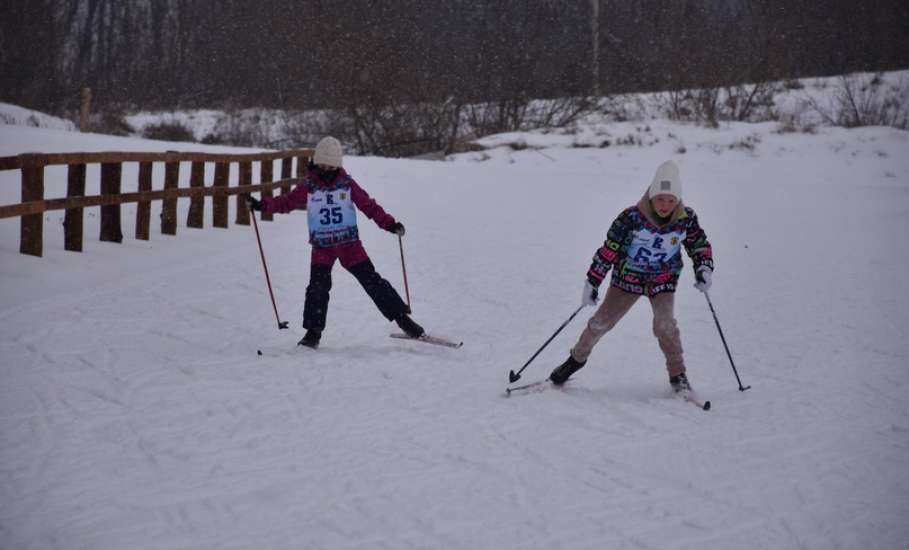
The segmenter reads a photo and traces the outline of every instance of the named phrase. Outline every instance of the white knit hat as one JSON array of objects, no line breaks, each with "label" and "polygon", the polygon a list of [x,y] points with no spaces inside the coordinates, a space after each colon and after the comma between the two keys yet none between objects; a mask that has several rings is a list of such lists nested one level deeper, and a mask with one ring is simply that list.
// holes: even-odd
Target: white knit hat
[{"label": "white knit hat", "polygon": [[681,202],[682,190],[681,180],[679,174],[679,169],[675,162],[670,160],[663,163],[658,167],[648,191],[648,198],[652,199],[656,196],[662,194],[668,194],[673,196]]},{"label": "white knit hat", "polygon": [[328,136],[320,140],[316,147],[313,159],[313,162],[318,165],[323,165],[335,167],[342,167],[342,147],[340,143],[336,138]]}]

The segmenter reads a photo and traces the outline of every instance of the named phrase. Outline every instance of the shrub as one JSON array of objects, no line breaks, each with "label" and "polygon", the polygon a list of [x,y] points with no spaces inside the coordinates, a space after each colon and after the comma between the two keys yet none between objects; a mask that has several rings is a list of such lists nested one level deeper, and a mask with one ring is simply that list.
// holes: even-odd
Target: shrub
[{"label": "shrub", "polygon": [[878,74],[870,78],[860,75],[845,75],[837,79],[837,85],[833,92],[833,105],[830,109],[822,108],[816,100],[809,99],[810,106],[830,124],[850,128],[865,126],[890,126],[903,129],[909,128],[909,114],[903,104],[905,96],[900,94],[899,87],[895,90],[891,87],[880,86],[882,81]]},{"label": "shrub", "polygon": [[640,137],[633,134],[629,134],[623,138],[618,138],[615,142],[616,145],[635,146],[642,146],[642,141]]},{"label": "shrub", "polygon": [[225,144],[224,138],[219,134],[213,132],[204,136],[200,142],[207,145],[220,145]]},{"label": "shrub", "polygon": [[804,113],[798,112],[794,113],[784,114],[779,117],[777,127],[772,132],[777,134],[800,133],[814,134],[816,131],[816,124],[806,120],[809,117],[804,116]]},{"label": "shrub", "polygon": [[195,138],[192,132],[185,126],[177,122],[166,122],[145,127],[142,133],[144,138],[164,141],[187,142],[196,142]]},{"label": "shrub", "polygon": [[753,151],[757,144],[761,142],[761,137],[757,134],[751,134],[728,145],[728,150],[736,150]]},{"label": "shrub", "polygon": [[133,127],[128,123],[125,120],[120,114],[111,112],[104,112],[101,117],[100,122],[93,126],[92,131],[110,135],[123,136],[127,136],[132,135],[135,131]]}]

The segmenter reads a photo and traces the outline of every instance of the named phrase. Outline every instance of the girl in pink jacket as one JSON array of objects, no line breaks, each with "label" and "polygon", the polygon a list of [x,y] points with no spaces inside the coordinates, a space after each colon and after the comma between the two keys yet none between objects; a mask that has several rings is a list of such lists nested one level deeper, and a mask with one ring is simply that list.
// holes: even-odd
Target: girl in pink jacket
[{"label": "girl in pink jacket", "polygon": [[305,297],[303,327],[308,331],[298,344],[317,349],[325,325],[331,285],[331,271],[336,260],[356,278],[384,316],[398,325],[408,336],[416,338],[424,334],[424,329],[409,317],[409,309],[391,284],[377,273],[359,238],[356,211],[360,211],[383,229],[398,235],[404,235],[405,227],[373,200],[342,167],[342,149],[339,141],[332,137],[325,137],[317,144],[312,163],[303,182],[290,193],[260,201],[247,196],[251,209],[271,213],[285,214],[300,209],[307,210],[309,234],[309,241],[312,246],[310,278]]}]

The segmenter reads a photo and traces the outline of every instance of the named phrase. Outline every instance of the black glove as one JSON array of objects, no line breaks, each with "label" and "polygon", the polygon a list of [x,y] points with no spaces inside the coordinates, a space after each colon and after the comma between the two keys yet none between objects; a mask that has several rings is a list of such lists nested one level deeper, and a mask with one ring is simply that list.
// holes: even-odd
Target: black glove
[{"label": "black glove", "polygon": [[396,234],[400,236],[404,236],[405,232],[405,228],[403,224],[399,222],[396,222],[388,228],[389,232]]},{"label": "black glove", "polygon": [[250,195],[247,194],[243,196],[250,210],[257,211],[262,211],[262,202],[256,199]]}]

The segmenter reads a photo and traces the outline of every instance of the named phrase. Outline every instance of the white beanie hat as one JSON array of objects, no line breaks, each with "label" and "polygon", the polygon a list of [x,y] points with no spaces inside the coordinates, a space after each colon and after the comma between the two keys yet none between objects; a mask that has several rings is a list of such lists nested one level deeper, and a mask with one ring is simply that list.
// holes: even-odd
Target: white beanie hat
[{"label": "white beanie hat", "polygon": [[679,174],[679,169],[675,162],[670,160],[663,163],[658,167],[648,191],[648,198],[652,199],[656,196],[662,194],[668,194],[673,196],[681,202],[682,190],[681,180]]},{"label": "white beanie hat", "polygon": [[328,136],[320,140],[316,147],[313,159],[313,162],[318,165],[323,165],[335,167],[342,167],[342,147],[340,143],[336,138]]}]

